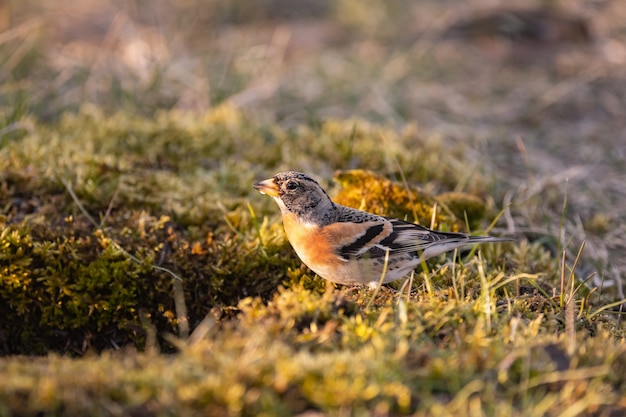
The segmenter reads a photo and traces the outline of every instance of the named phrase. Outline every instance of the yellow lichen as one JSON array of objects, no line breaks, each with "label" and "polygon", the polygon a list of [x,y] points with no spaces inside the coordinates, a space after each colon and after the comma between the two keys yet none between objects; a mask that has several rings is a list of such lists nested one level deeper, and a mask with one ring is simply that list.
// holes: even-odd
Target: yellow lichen
[{"label": "yellow lichen", "polygon": [[[356,170],[336,171],[334,179],[343,187],[335,197],[335,201],[344,205],[368,211],[376,214],[396,217],[430,227],[456,231],[464,226],[466,213],[471,222],[477,222],[483,218],[485,210],[484,203],[477,197],[470,194],[459,192],[452,192],[434,196],[415,186],[392,181],[370,171],[358,169]],[[437,211],[433,220],[433,211],[435,207]]]}]

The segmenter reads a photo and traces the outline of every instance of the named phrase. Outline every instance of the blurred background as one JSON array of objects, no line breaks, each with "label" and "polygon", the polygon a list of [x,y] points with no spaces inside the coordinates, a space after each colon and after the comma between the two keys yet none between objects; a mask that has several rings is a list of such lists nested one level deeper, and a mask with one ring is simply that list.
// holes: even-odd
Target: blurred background
[{"label": "blurred background", "polygon": [[[621,283],[626,279],[626,209],[626,3],[620,0],[516,1],[478,0],[229,0],[87,0],[81,1],[1,0],[0,11],[0,133],[27,128],[25,117],[33,117],[42,122],[53,122],[66,112],[75,112],[88,103],[110,113],[122,111],[150,117],[157,111],[176,110],[202,113],[226,103],[268,123],[276,123],[288,129],[325,120],[357,117],[398,127],[413,123],[428,134],[439,135],[450,146],[470,142],[474,160],[491,165],[520,208],[509,217],[509,227],[530,235],[558,226],[566,180],[568,184],[568,236],[575,242],[586,241],[596,279],[624,296]],[[543,224],[537,224],[543,213],[554,213]]]},{"label": "blurred background", "polygon": [[322,118],[360,116],[385,122],[415,120],[446,131],[480,123],[541,121],[547,118],[585,123],[585,118],[602,117],[606,120],[620,113],[624,99],[621,78],[626,52],[624,41],[626,26],[626,6],[620,1],[519,1],[512,9],[507,2],[492,1],[324,0],[201,1],[196,0],[73,1],[3,1],[0,7],[2,104],[18,105],[45,120],[89,102],[110,110],[126,109],[149,114],[156,109],[177,109],[203,111],[225,101],[285,124]]}]

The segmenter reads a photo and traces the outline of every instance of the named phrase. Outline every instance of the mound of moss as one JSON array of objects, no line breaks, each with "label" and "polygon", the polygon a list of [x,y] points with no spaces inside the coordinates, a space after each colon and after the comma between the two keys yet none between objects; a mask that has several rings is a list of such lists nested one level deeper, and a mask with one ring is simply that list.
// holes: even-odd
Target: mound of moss
[{"label": "mound of moss", "polygon": [[[230,155],[238,148],[233,144],[246,128],[236,113],[218,110],[194,122],[174,115],[161,115],[150,121],[121,116],[105,117],[92,109],[85,109],[81,114],[67,117],[52,126],[36,125],[32,131],[13,139],[0,152],[0,201],[4,202],[0,219],[0,352],[5,353],[44,353],[50,350],[81,353],[91,347],[98,350],[131,344],[142,346],[145,339],[145,322],[154,326],[160,333],[178,333],[181,311],[176,311],[175,297],[181,297],[186,308],[184,319],[192,326],[198,323],[212,306],[234,306],[239,299],[251,295],[268,296],[285,278],[288,270],[299,266],[278,229],[266,230],[269,236],[260,244],[261,229],[241,199],[234,199],[253,178],[245,169],[235,181],[218,166],[219,155]],[[179,295],[174,290],[174,280],[181,280]],[[225,135],[232,137],[231,141],[222,140]]]},{"label": "mound of moss", "polygon": [[355,415],[380,415],[451,416],[480,414],[516,416],[554,414],[577,410],[579,415],[618,416],[626,409],[625,396],[626,346],[603,329],[595,338],[582,331],[567,339],[557,316],[524,309],[525,301],[517,300],[490,310],[486,308],[490,303],[504,301],[494,291],[492,300],[481,297],[470,302],[447,298],[443,291],[396,295],[366,308],[372,294],[366,291],[350,294],[339,292],[323,294],[293,285],[293,289],[279,288],[271,298],[247,297],[237,305],[237,317],[227,321],[206,320],[203,331],[188,340],[178,340],[178,355],[162,355],[129,349],[72,359],[53,354],[45,358],[0,358],[0,372],[11,377],[0,379],[0,413],[63,415],[187,415],[206,414],[214,416],[268,415],[287,416],[308,413],[338,415],[348,410]]},{"label": "mound of moss", "polygon": [[437,195],[433,195],[418,187],[389,180],[371,171],[359,169],[355,170],[338,170],[333,177],[343,187],[334,199],[341,204],[358,208],[381,215],[393,216],[436,228],[443,227],[455,232],[464,227],[465,218],[473,228],[478,226],[484,218],[486,210],[485,203],[477,196],[462,192],[448,192]]},{"label": "mound of moss", "polygon": [[11,225],[3,222],[0,237],[0,260],[2,279],[0,295],[4,302],[1,307],[2,343],[5,353],[44,353],[49,350],[82,353],[88,348],[115,348],[131,343],[142,347],[145,340],[144,319],[161,332],[178,333],[178,322],[181,312],[176,310],[174,280],[180,280],[186,307],[187,319],[194,327],[213,305],[235,305],[239,299],[252,294],[266,296],[285,278],[288,250],[284,244],[261,247],[253,241],[247,241],[230,232],[214,234],[207,230],[205,240],[189,241],[190,236],[165,216],[157,219],[144,212],[126,212],[123,219],[113,218],[106,232],[83,222],[68,220],[65,225],[29,224]]},{"label": "mound of moss", "polygon": [[[86,106],[77,114],[66,114],[58,122],[48,125],[24,119],[19,123],[30,128],[4,137],[0,157],[0,233],[0,352],[7,353],[84,352],[91,347],[98,350],[130,344],[141,347],[145,342],[147,325],[156,327],[158,335],[191,330],[214,307],[230,307],[246,296],[269,297],[280,283],[298,280],[305,272],[284,238],[276,207],[251,189],[252,182],[287,168],[313,171],[320,176],[357,162],[383,172],[390,158],[397,160],[410,181],[437,183],[442,170],[429,170],[433,154],[444,150],[436,141],[422,140],[430,151],[423,157],[405,152],[420,134],[410,127],[398,132],[360,121],[327,121],[313,128],[303,127],[287,130],[255,121],[227,105],[198,116],[174,112],[159,112],[149,119],[123,113],[106,116],[94,107]],[[301,157],[326,162],[318,167],[306,167]],[[380,151],[381,135],[392,145]],[[321,287],[315,281],[308,284],[310,288]],[[368,193],[374,202],[377,193]]]},{"label": "mound of moss", "polygon": [[[272,297],[279,285],[298,284],[316,291],[326,286],[322,279],[313,279],[286,242],[276,205],[252,190],[251,183],[288,168],[314,173],[326,187],[330,172],[359,162],[375,171],[345,170],[335,176],[344,189],[333,192],[340,203],[431,224],[433,206],[439,206],[434,225],[446,231],[464,227],[466,218],[484,223],[492,203],[483,201],[473,189],[457,193],[457,199],[445,198],[451,180],[459,182],[464,175],[459,148],[452,155],[438,139],[423,137],[414,127],[393,130],[359,121],[327,121],[315,127],[297,127],[291,130],[257,121],[226,105],[201,116],[163,111],[150,120],[125,114],[106,116],[89,106],[50,125],[27,121],[30,129],[7,136],[0,152],[0,264],[0,353],[37,353],[52,351],[81,354],[91,348],[98,350],[130,345],[142,348],[153,329],[166,350],[169,345],[162,337],[172,333],[184,338],[211,311],[218,316],[231,316],[242,297],[259,296],[261,301]],[[495,245],[482,250],[490,267],[530,272],[541,271],[547,281],[558,281],[556,264],[539,246],[523,244],[511,246]],[[450,287],[448,279],[435,274],[424,285]],[[459,294],[476,284],[462,281]],[[418,141],[425,152],[409,152]],[[489,184],[487,178],[479,177],[473,184]],[[389,172],[392,181],[372,172]],[[442,157],[457,162],[440,165]],[[388,142],[381,152],[380,137]],[[458,200],[473,203],[454,206]],[[309,161],[321,161],[318,166],[310,166]],[[391,159],[394,169],[387,170]]]}]

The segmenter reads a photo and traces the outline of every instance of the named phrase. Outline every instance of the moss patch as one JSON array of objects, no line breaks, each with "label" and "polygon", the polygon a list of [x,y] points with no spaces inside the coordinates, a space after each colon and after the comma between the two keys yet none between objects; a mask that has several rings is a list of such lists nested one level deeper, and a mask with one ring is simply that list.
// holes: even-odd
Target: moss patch
[{"label": "moss patch", "polygon": [[203,412],[212,415],[291,415],[313,410],[332,415],[344,408],[359,416],[375,412],[393,415],[458,415],[480,410],[486,414],[520,416],[543,411],[576,407],[582,414],[607,414],[624,411],[626,346],[603,331],[596,337],[577,336],[568,342],[555,318],[541,314],[506,313],[506,309],[488,319],[484,305],[414,294],[407,303],[403,296],[365,311],[358,298],[348,293],[319,294],[299,288],[278,290],[265,304],[258,297],[240,300],[237,318],[223,323],[209,318],[193,342],[177,341],[180,352],[173,356],[136,352],[130,349],[74,360],[54,355],[39,359],[26,358],[0,359],[1,373],[14,376],[0,380],[0,399],[5,410],[20,410],[25,413],[46,412],[56,414],[107,413],[112,409],[146,415],[182,415]]}]

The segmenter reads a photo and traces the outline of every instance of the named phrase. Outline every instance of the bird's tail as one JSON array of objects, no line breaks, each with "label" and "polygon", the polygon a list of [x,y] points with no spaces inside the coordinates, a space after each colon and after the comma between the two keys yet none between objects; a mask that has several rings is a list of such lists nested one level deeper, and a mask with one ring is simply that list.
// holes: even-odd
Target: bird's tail
[{"label": "bird's tail", "polygon": [[469,236],[469,239],[470,243],[481,243],[502,242],[515,241],[515,239],[511,238],[503,237],[481,236]]}]

